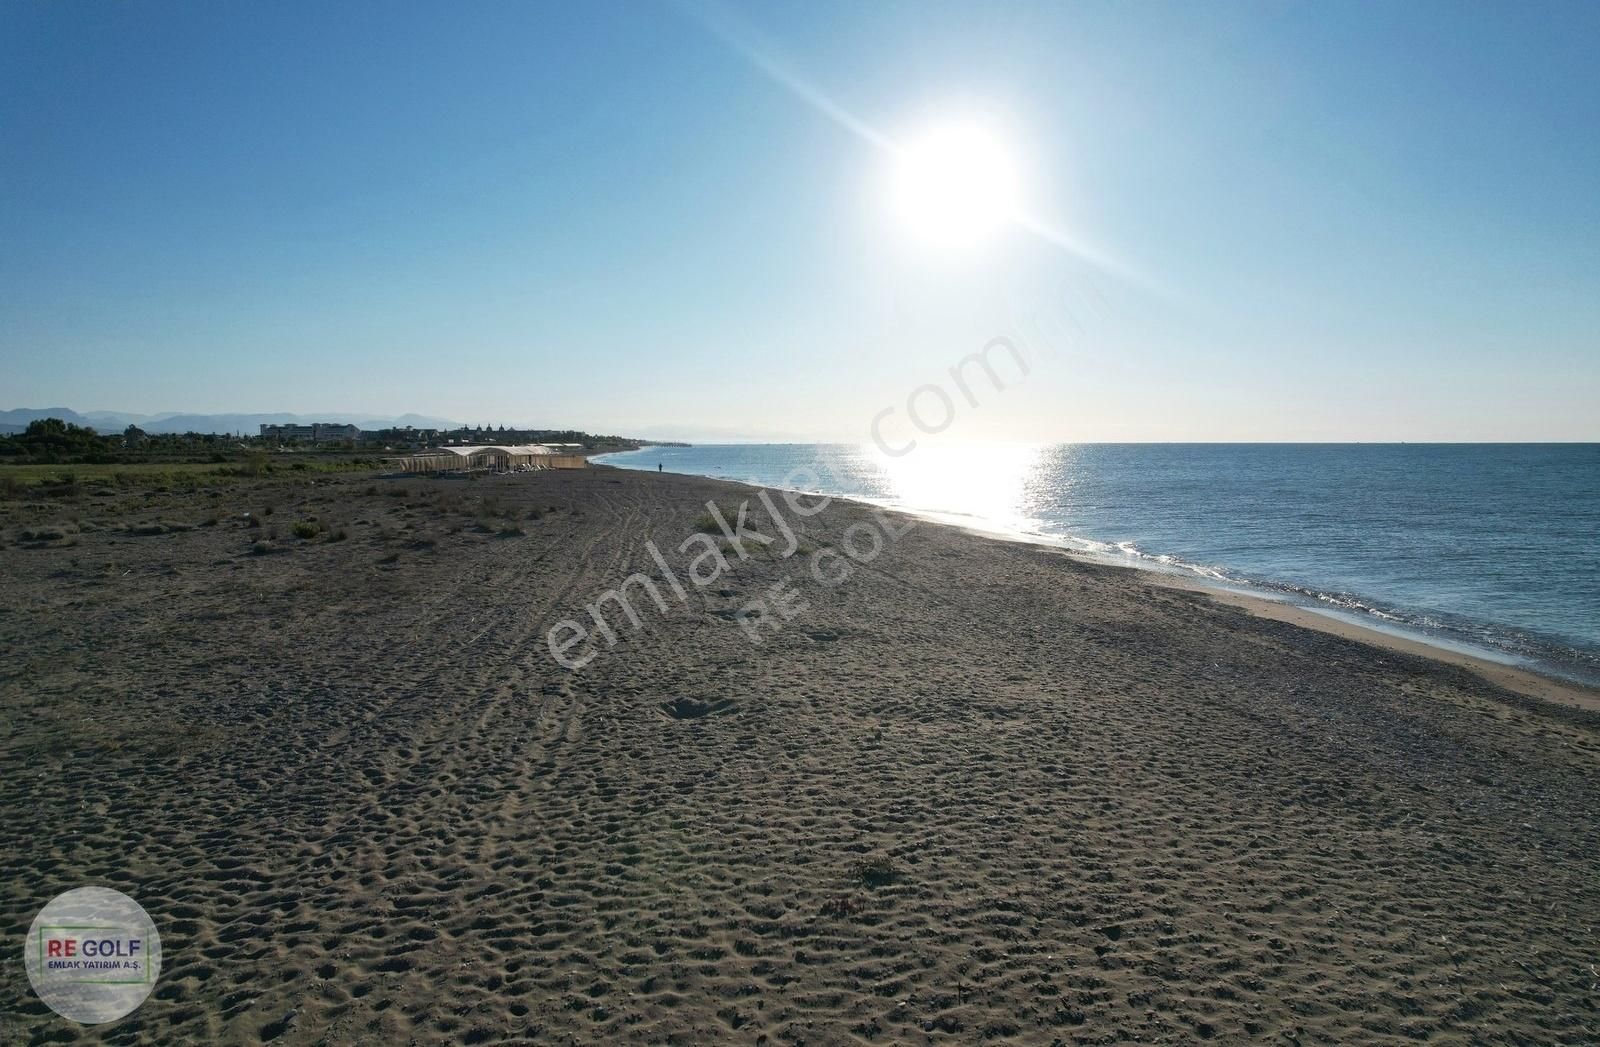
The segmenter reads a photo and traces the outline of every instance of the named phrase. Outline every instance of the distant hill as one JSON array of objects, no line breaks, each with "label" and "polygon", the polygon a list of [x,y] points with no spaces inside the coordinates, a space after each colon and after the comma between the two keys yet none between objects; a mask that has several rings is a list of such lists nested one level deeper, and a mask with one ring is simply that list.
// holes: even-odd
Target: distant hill
[{"label": "distant hill", "polygon": [[241,433],[255,436],[261,424],[306,424],[325,422],[354,424],[364,429],[403,428],[407,426],[422,429],[453,429],[462,426],[459,422],[415,414],[406,414],[396,417],[334,412],[309,415],[285,413],[235,414],[200,414],[168,413],[152,415],[113,411],[78,412],[66,407],[20,408],[0,410],[0,433],[21,432],[31,421],[53,417],[77,425],[91,427],[102,433],[119,432],[132,423],[153,434],[194,432],[199,433]]},{"label": "distant hill", "polygon": [[0,430],[8,432],[22,432],[30,422],[46,418],[57,418],[66,422],[82,426],[92,426],[96,424],[86,416],[65,407],[39,408],[19,408],[0,411]]}]

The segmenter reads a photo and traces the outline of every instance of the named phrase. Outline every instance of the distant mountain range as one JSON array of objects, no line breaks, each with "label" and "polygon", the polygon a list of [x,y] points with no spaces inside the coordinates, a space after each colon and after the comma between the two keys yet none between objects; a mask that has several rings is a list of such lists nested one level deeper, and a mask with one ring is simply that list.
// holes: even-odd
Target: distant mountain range
[{"label": "distant mountain range", "polygon": [[186,433],[239,433],[254,436],[262,424],[307,424],[322,422],[353,424],[369,430],[409,426],[420,429],[453,429],[462,427],[460,422],[414,414],[391,417],[332,412],[314,415],[283,413],[239,414],[193,414],[173,413],[150,415],[116,411],[97,411],[79,412],[64,407],[0,409],[0,433],[22,432],[30,422],[45,418],[57,418],[69,423],[93,428],[102,433],[119,432],[132,424],[152,434]]}]

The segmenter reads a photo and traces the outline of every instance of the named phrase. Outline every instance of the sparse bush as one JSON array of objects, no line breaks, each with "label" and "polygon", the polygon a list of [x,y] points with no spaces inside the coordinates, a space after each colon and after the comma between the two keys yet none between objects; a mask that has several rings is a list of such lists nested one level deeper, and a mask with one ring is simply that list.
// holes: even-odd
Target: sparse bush
[{"label": "sparse bush", "polygon": [[826,916],[847,917],[859,912],[863,907],[860,901],[850,896],[841,896],[826,900],[821,907],[821,913]]},{"label": "sparse bush", "polygon": [[251,547],[251,551],[252,555],[266,555],[276,551],[278,546],[269,541],[261,540],[263,541],[256,541]]},{"label": "sparse bush", "polygon": [[899,866],[887,855],[877,855],[857,861],[849,869],[849,878],[860,882],[869,887],[880,887],[896,881],[902,875]]},{"label": "sparse bush", "polygon": [[346,540],[349,536],[347,531],[341,527],[329,533],[327,537],[327,542],[340,542]]},{"label": "sparse bush", "polygon": [[770,560],[774,558],[773,550],[754,541],[742,545],[735,539],[719,534],[714,537],[716,542],[723,551],[725,555],[731,562],[736,558],[741,560],[761,558]]},{"label": "sparse bush", "polygon": [[293,534],[298,538],[305,540],[310,540],[316,537],[320,532],[320,526],[315,523],[307,521],[296,522],[293,528]]}]

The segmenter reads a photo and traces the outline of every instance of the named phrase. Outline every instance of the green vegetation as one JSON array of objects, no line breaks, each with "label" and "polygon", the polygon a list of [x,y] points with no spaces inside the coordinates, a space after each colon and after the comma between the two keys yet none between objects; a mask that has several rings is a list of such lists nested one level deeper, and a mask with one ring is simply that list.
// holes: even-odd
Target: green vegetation
[{"label": "green vegetation", "polygon": [[508,429],[503,427],[462,427],[454,430],[394,429],[363,432],[359,440],[315,444],[269,437],[209,433],[151,434],[133,425],[120,432],[104,433],[55,418],[33,420],[22,433],[0,435],[0,468],[15,465],[46,466],[222,466],[248,476],[258,476],[284,469],[324,471],[330,468],[381,468],[381,458],[445,444],[498,444],[557,443],[578,445],[586,452],[629,450],[642,446],[641,441],[610,435],[597,435],[575,430]]},{"label": "green vegetation", "polygon": [[169,463],[188,462],[226,463],[237,457],[242,444],[240,438],[221,434],[149,435],[133,426],[121,433],[108,435],[54,418],[33,420],[22,433],[0,436],[0,462],[44,464],[105,464],[160,461]]},{"label": "green vegetation", "polygon": [[447,430],[407,428],[363,431],[361,443],[364,447],[382,447],[398,451],[411,451],[448,443],[476,445],[487,444],[509,445],[535,443],[579,444],[585,451],[598,452],[633,450],[645,445],[641,440],[613,435],[593,434],[578,430],[526,429],[485,425],[461,427]]},{"label": "green vegetation", "polygon": [[234,482],[240,479],[261,476],[361,472],[379,469],[379,463],[372,459],[328,458],[315,460],[275,461],[259,465],[247,461],[223,463],[141,462],[58,465],[38,464],[0,464],[0,497],[15,498],[41,494],[48,496],[74,496],[79,486],[114,486],[168,489],[186,489]]},{"label": "green vegetation", "polygon": [[65,422],[59,419],[47,418],[31,422],[23,433],[0,437],[0,459],[18,459],[49,462],[68,461],[94,461],[111,453],[111,444],[94,430]]},{"label": "green vegetation", "polygon": [[335,473],[378,470],[383,466],[379,457],[318,449],[271,454],[258,441],[218,434],[149,435],[132,427],[120,434],[102,435],[92,429],[50,418],[33,421],[22,433],[0,436],[0,498],[18,499],[31,496],[76,497],[82,486],[110,485],[163,489],[186,489],[278,474]]},{"label": "green vegetation", "polygon": [[737,520],[738,513],[736,508],[732,509],[712,501],[708,506],[708,511],[699,515],[694,524],[696,532],[717,534],[722,530],[716,518],[710,511],[710,507],[714,507],[731,524]]}]

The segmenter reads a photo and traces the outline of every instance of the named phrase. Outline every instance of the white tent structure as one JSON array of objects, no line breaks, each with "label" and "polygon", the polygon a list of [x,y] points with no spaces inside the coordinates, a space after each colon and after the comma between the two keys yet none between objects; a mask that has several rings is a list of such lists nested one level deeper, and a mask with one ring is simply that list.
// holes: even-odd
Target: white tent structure
[{"label": "white tent structure", "polygon": [[513,446],[481,445],[445,446],[402,458],[390,459],[401,471],[422,473],[466,471],[514,472],[558,468],[584,468],[588,463],[582,455],[565,454],[552,445],[526,444]]}]

